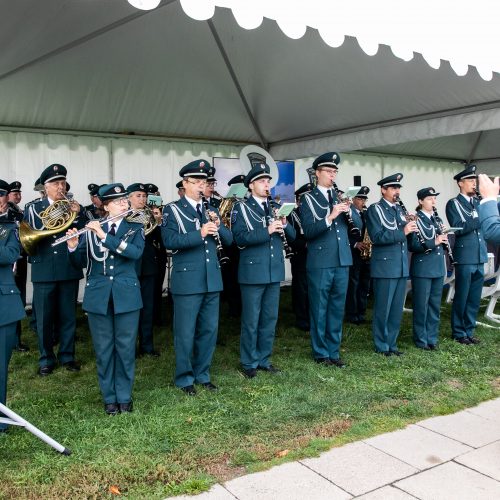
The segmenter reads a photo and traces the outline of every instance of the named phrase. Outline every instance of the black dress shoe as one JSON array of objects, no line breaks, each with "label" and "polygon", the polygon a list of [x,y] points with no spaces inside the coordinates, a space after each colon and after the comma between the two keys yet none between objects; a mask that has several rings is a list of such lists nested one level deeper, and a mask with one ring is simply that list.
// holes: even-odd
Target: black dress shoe
[{"label": "black dress shoe", "polygon": [[192,385],[188,385],[190,386],[181,387],[181,389],[186,395],[190,396],[194,396],[196,395],[196,391],[194,386]]},{"label": "black dress shoe", "polygon": [[3,434],[8,432],[8,428],[0,428],[0,434]]},{"label": "black dress shoe", "polygon": [[480,339],[479,339],[475,337],[467,337],[470,343],[473,344],[479,344],[481,342]]},{"label": "black dress shoe", "polygon": [[20,343],[16,346],[15,350],[18,352],[27,352],[29,351],[29,347],[26,344]]},{"label": "black dress shoe", "polygon": [[204,382],[206,383],[200,383],[201,386],[210,391],[218,391],[218,387],[213,384],[214,383],[208,382]]},{"label": "black dress shoe", "polygon": [[377,354],[380,354],[385,356],[388,357],[392,356],[394,354],[390,351],[377,351]]},{"label": "black dress shoe", "polygon": [[437,349],[437,345],[435,344],[430,344],[428,346],[430,351],[431,350],[435,350]]},{"label": "black dress shoe", "polygon": [[430,346],[426,346],[428,345],[424,346],[415,346],[419,349],[427,351],[431,350]]},{"label": "black dress shoe", "polygon": [[134,411],[133,410],[133,402],[131,401],[127,403],[119,403],[118,405],[120,413],[125,413]]},{"label": "black dress shoe", "polygon": [[332,360],[328,358],[315,358],[315,360],[314,361],[318,364],[322,364],[328,366],[332,366],[333,364]]},{"label": "black dress shoe", "polygon": [[401,356],[404,355],[404,352],[397,350],[392,350],[390,351],[391,355],[397,356]]},{"label": "black dress shoe", "polygon": [[346,368],[346,364],[339,358],[340,359],[332,359],[331,361],[332,365],[337,367],[338,368]]},{"label": "black dress shoe", "polygon": [[471,345],[472,343],[469,338],[465,337],[461,337],[463,338],[456,338],[452,339],[459,343],[465,345]]},{"label": "black dress shoe", "polygon": [[249,369],[242,369],[242,371],[243,375],[247,378],[253,378],[257,376],[257,370],[253,368]]},{"label": "black dress shoe", "polygon": [[109,404],[104,404],[104,409],[106,414],[113,416],[117,415],[119,412],[119,408],[117,404],[115,403],[107,403]]},{"label": "black dress shoe", "polygon": [[148,356],[155,357],[160,357],[160,353],[158,351],[154,350],[150,351],[145,351],[144,354]]},{"label": "black dress shoe", "polygon": [[264,371],[269,373],[276,374],[281,373],[281,370],[280,370],[272,365],[272,364],[269,365],[265,367],[259,366],[258,365],[257,370]]},{"label": "black dress shoe", "polygon": [[73,361],[68,361],[70,362],[63,363],[63,367],[67,370],[71,372],[79,372],[80,370],[80,366],[77,362]]},{"label": "black dress shoe", "polygon": [[54,369],[54,367],[52,366],[42,366],[44,367],[39,367],[37,374],[43,377],[46,376],[47,376],[53,373]]}]

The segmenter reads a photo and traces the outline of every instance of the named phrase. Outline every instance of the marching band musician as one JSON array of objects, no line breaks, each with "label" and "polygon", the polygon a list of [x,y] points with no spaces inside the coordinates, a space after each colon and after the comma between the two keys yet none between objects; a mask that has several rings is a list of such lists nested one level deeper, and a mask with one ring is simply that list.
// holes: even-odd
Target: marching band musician
[{"label": "marching band musician", "polygon": [[481,228],[487,241],[497,245],[500,244],[500,226],[499,211],[497,202],[497,198],[499,194],[499,180],[497,176],[493,183],[486,174],[479,174],[479,190],[482,197],[478,210],[481,223]]},{"label": "marching band musician", "polygon": [[296,327],[302,331],[309,332],[310,328],[309,313],[309,306],[306,265],[307,257],[307,244],[302,227],[301,218],[301,196],[305,193],[311,191],[314,185],[310,183],[306,183],[300,187],[294,192],[297,205],[287,218],[296,233],[296,238],[290,245],[294,253],[290,260],[291,264],[292,282],[292,308],[295,314],[296,322]]},{"label": "marching band musician", "polygon": [[412,253],[410,267],[410,273],[412,285],[413,320],[413,337],[416,347],[425,350],[435,350],[438,342],[440,314],[440,309],[444,278],[446,274],[446,267],[445,252],[442,244],[447,242],[446,234],[440,234],[441,230],[432,210],[436,205],[436,198],[439,194],[431,187],[418,190],[417,195],[419,206],[417,213],[417,226],[425,244],[421,244],[414,232],[409,239],[409,248]]},{"label": "marching band musician", "polygon": [[240,250],[238,277],[241,291],[242,303],[240,350],[240,359],[243,374],[248,378],[256,377],[258,370],[274,373],[280,373],[278,369],[271,364],[270,358],[272,353],[279,308],[280,284],[285,278],[282,231],[287,239],[294,240],[295,232],[292,226],[286,223],[286,218],[274,218],[271,212],[273,208],[269,206],[268,199],[271,178],[269,165],[255,162],[245,178],[244,185],[252,192],[250,197],[235,204],[231,217],[231,221],[234,238]]},{"label": "marching band musician", "polygon": [[351,210],[352,218],[356,226],[360,230],[359,234],[349,233],[349,239],[353,263],[349,271],[349,281],[346,304],[346,318],[348,322],[359,325],[365,322],[365,316],[370,288],[370,259],[367,255],[369,243],[365,242],[366,230],[366,205],[370,189],[366,186],[362,186],[356,195],[353,197]]},{"label": "marching band musician", "polygon": [[[156,221],[157,225],[152,232],[152,236],[156,259],[157,273],[155,277],[153,307],[153,324],[160,326],[162,323],[162,301],[163,285],[166,273],[167,265],[167,255],[161,235],[161,225],[163,216],[162,211],[162,201],[158,186],[152,183],[145,184],[148,197],[148,205],[151,209]],[[156,204],[150,203],[150,195],[158,196],[161,200]]]},{"label": "marching band musician", "polygon": [[[13,267],[20,255],[20,247],[16,221],[8,217],[8,197],[9,185],[5,180],[0,180],[0,292],[1,296],[0,305],[0,403],[6,405],[7,382],[9,361],[17,340],[16,329],[18,321],[25,317],[25,313],[19,290],[16,286],[13,274]],[[6,424],[0,423],[0,434],[8,429]],[[4,416],[1,412],[0,417]]]},{"label": "marching band musician", "polygon": [[342,324],[348,283],[349,267],[353,264],[349,245],[347,224],[344,217],[339,215],[349,212],[349,204],[339,201],[337,194],[333,189],[340,161],[339,153],[329,152],[318,156],[312,164],[317,180],[317,186],[309,193],[303,195],[301,203],[301,217],[304,234],[307,241],[307,266],[312,354],[316,363],[343,368],[345,364],[340,357],[340,347],[342,336]]},{"label": "marching band musician", "polygon": [[449,200],[446,206],[446,216],[451,227],[458,227],[462,229],[455,231],[454,257],[456,261],[455,266],[455,294],[453,299],[451,320],[452,338],[463,345],[477,344],[481,341],[474,336],[474,329],[476,325],[476,319],[480,304],[481,294],[484,278],[484,265],[487,261],[487,252],[486,243],[482,234],[477,210],[479,203],[476,197],[476,165],[469,165],[466,169],[453,176],[457,182],[460,192],[456,197]]},{"label": "marching band musician", "polygon": [[377,183],[381,188],[382,197],[380,201],[371,205],[367,211],[367,228],[372,244],[371,275],[373,280],[374,302],[372,329],[376,352],[389,356],[395,355],[399,356],[403,354],[397,347],[397,343],[403,311],[406,283],[409,272],[408,265],[407,235],[417,230],[416,222],[412,221],[407,221],[401,207],[397,202],[400,193],[402,174],[398,173],[384,178]]},{"label": "marching band musician", "polygon": [[91,202],[92,203],[84,207],[85,215],[87,221],[93,220],[97,220],[104,216],[104,212],[102,207],[102,203],[99,198],[98,191],[100,186],[94,183],[89,183],[88,188]]},{"label": "marching band musician", "polygon": [[[156,278],[160,271],[156,251],[157,239],[161,238],[161,234],[151,232],[150,234],[146,235],[144,249],[141,259],[137,261],[138,270],[143,307],[140,313],[138,337],[138,341],[139,345],[137,351],[138,357],[145,354],[156,358],[160,354],[154,349],[153,336],[153,322],[154,304],[155,284]],[[136,210],[144,210],[147,202],[147,190],[145,184],[139,183],[133,183],[127,187],[130,207]]]},{"label": "marching band musician", "polygon": [[[27,254],[21,246],[21,254],[14,267],[15,267],[14,274],[16,285],[20,291],[22,301],[24,306],[26,305],[26,292],[27,270]],[[9,184],[8,197],[8,201],[15,220],[18,223],[23,220],[23,212],[19,207],[22,197],[21,189],[22,185],[20,181],[15,181]],[[19,352],[25,352],[29,351],[29,347],[21,341],[22,326],[20,320],[17,324],[17,342],[15,350]]]},{"label": "marching band musician", "polygon": [[[75,362],[74,353],[75,349],[76,311],[76,302],[79,281],[83,276],[82,270],[74,268],[69,261],[68,250],[64,247],[52,248],[51,243],[60,233],[39,241],[34,254],[27,259],[31,264],[31,278],[33,285],[33,303],[36,310],[36,327],[40,354],[38,374],[42,376],[51,375],[57,362],[54,352],[54,336],[59,339],[58,361],[69,371],[75,372],[80,370],[79,364]],[[33,229],[40,230],[46,229],[40,214],[56,201],[66,199],[66,168],[59,164],[52,164],[41,173],[40,180],[47,197],[25,206],[24,219]],[[71,211],[77,213],[71,227],[82,228],[85,222],[84,211],[77,202],[71,201],[69,206]]]},{"label": "marching band musician", "polygon": [[177,193],[180,199],[181,198],[185,195],[185,189],[183,185],[183,181],[182,179],[175,184],[177,185],[175,185],[178,191]]},{"label": "marching band musician", "polygon": [[218,209],[221,203],[221,199],[220,196],[216,195],[215,187],[217,186],[217,182],[215,176],[216,168],[212,166],[209,169],[207,176],[207,182],[204,191],[203,195],[208,201],[210,205]]},{"label": "marching band musician", "polygon": [[[111,415],[133,411],[132,392],[135,370],[135,348],[140,311],[142,304],[140,285],[137,275],[137,264],[143,253],[145,236],[142,223],[131,222],[120,216],[128,210],[127,192],[121,183],[100,186],[98,193],[104,209],[112,220],[104,223],[95,220],[87,223],[88,230],[78,241],[77,237],[68,239],[67,243],[70,259],[75,268],[87,267],[87,280],[83,302],[83,309],[87,314],[96,357],[98,377],[106,414]],[[76,233],[77,229],[69,229],[68,235]]]},{"label": "marching band musician", "polygon": [[185,196],[165,207],[161,232],[165,247],[173,252],[173,262],[171,282],[171,290],[174,306],[174,315],[175,383],[186,395],[193,396],[197,394],[194,384],[198,384],[211,391],[218,390],[211,380],[209,371],[216,343],[219,317],[219,296],[222,289],[222,280],[217,251],[216,237],[220,238],[224,245],[230,245],[232,241],[231,232],[220,222],[217,209],[203,210],[202,197],[210,165],[208,161],[201,159],[190,162],[179,171],[185,191]]}]

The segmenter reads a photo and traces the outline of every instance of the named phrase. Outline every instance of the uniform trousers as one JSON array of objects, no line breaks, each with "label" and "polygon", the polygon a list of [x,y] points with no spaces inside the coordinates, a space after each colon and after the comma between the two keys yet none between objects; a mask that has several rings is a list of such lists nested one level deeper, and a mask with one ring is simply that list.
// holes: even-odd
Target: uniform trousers
[{"label": "uniform trousers", "polygon": [[113,304],[111,299],[106,315],[88,312],[88,320],[96,356],[97,372],[100,387],[103,398],[105,404],[118,403],[129,403],[132,399],[132,390],[135,373],[135,348],[140,310],[137,310],[119,314],[115,314]]},{"label": "uniform trousers", "polygon": [[211,381],[209,372],[216,343],[217,337],[219,314],[219,292],[210,292],[211,293],[188,294],[190,295],[173,294],[174,310],[174,326],[175,374],[175,386],[184,387],[199,383],[206,383]]},{"label": "uniform trousers", "polygon": [[407,278],[373,278],[374,304],[372,330],[376,352],[397,351],[397,340],[399,333],[403,310]]},{"label": "uniform trousers", "polygon": [[[40,355],[39,366],[53,366],[56,362],[56,357],[54,353],[54,336],[58,336],[59,342],[58,359],[61,364],[74,360],[76,320],[76,302],[79,280],[67,280],[54,282],[33,282],[33,299],[36,310],[36,325]],[[58,331],[53,330],[56,326]]]},{"label": "uniform trousers", "polygon": [[292,279],[292,307],[295,314],[297,327],[304,330],[309,330],[309,306],[308,291],[307,274],[305,262],[305,258],[301,256],[295,256],[290,259],[291,263]]},{"label": "uniform trousers", "polygon": [[428,278],[412,277],[413,330],[413,338],[417,347],[424,347],[437,344],[439,332],[440,309],[443,286],[443,277],[433,278]]},{"label": "uniform trousers", "polygon": [[480,304],[481,295],[484,279],[484,264],[471,265],[455,264],[455,294],[453,299],[451,323],[452,331],[452,338],[458,338],[473,337],[476,320]]},{"label": "uniform trousers", "polygon": [[348,282],[349,266],[340,266],[317,269],[308,269],[308,284],[310,316],[310,327],[312,351],[314,359],[322,359],[329,358],[333,360],[339,359],[339,353],[342,336],[342,326]]},{"label": "uniform trousers", "polygon": [[[6,325],[0,326],[0,403],[6,404],[7,383],[8,371],[8,367],[12,352],[17,342],[16,327],[17,323],[14,322]],[[5,424],[0,423],[0,430],[9,427]],[[0,416],[4,416],[3,415],[0,411]]]},{"label": "uniform trousers", "polygon": [[244,370],[255,369],[259,366],[264,368],[270,366],[270,358],[272,353],[279,308],[280,290],[280,282],[265,284],[240,284],[242,303],[240,349],[240,362]]},{"label": "uniform trousers", "polygon": [[140,312],[139,329],[139,349],[141,352],[150,353],[154,350],[153,337],[153,321],[155,293],[155,285],[156,279],[155,275],[146,275],[139,278],[140,282],[143,307]]}]

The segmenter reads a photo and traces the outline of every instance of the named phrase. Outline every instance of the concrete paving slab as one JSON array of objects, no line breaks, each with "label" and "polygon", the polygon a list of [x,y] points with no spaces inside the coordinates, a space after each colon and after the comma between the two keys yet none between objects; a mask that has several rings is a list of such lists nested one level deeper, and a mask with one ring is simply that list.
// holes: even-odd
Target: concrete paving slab
[{"label": "concrete paving slab", "polygon": [[468,409],[467,411],[485,418],[496,421],[498,423],[500,423],[500,398],[484,402],[475,407]]},{"label": "concrete paving slab", "polygon": [[474,449],[449,438],[440,435],[427,429],[414,425],[410,425],[404,430],[388,433],[365,440],[364,442],[396,458],[421,470],[425,469],[450,460],[458,456]]},{"label": "concrete paving slab", "polygon": [[192,499],[201,500],[235,500],[236,498],[224,488],[220,485],[216,484],[208,491],[195,496],[189,495],[177,496],[175,500],[194,500]]},{"label": "concrete paving slab", "polygon": [[500,440],[494,443],[470,452],[456,458],[455,461],[495,479],[500,481]]},{"label": "concrete paving slab", "polygon": [[493,421],[467,411],[462,411],[451,415],[435,417],[420,422],[416,425],[429,429],[473,447],[477,448],[491,443],[500,439],[500,425]]},{"label": "concrete paving slab", "polygon": [[415,500],[415,497],[397,488],[390,486],[386,486],[356,498],[356,500]]},{"label": "concrete paving slab", "polygon": [[453,462],[449,462],[397,482],[395,486],[422,500],[491,500],[496,498],[500,498],[500,483],[475,471],[469,469],[459,464]]},{"label": "concrete paving slab", "polygon": [[306,498],[310,500],[323,500],[330,499],[341,500],[353,498],[349,494],[301,464],[297,462],[292,462],[271,469],[267,471],[252,474],[231,480],[223,485],[240,500],[302,500]]},{"label": "concrete paving slab", "polygon": [[317,472],[353,495],[360,495],[376,489],[417,472],[417,469],[398,460],[362,442],[357,442],[333,449],[323,454],[318,458],[300,460],[303,464]]}]

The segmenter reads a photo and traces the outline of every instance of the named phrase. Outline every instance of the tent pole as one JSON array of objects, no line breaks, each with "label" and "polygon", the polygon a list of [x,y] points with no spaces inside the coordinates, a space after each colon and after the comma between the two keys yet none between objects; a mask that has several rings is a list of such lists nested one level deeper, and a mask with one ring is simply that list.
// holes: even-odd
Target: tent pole
[{"label": "tent pole", "polygon": [[223,60],[229,73],[249,118],[255,131],[259,138],[261,147],[264,149],[268,150],[268,145],[252,112],[241,87],[228,56],[212,20],[210,18],[207,22]]},{"label": "tent pole", "polygon": [[471,163],[472,159],[476,153],[478,146],[482,137],[483,131],[479,131],[476,139],[472,148],[471,149],[470,153],[468,156],[467,161],[467,165]]}]

